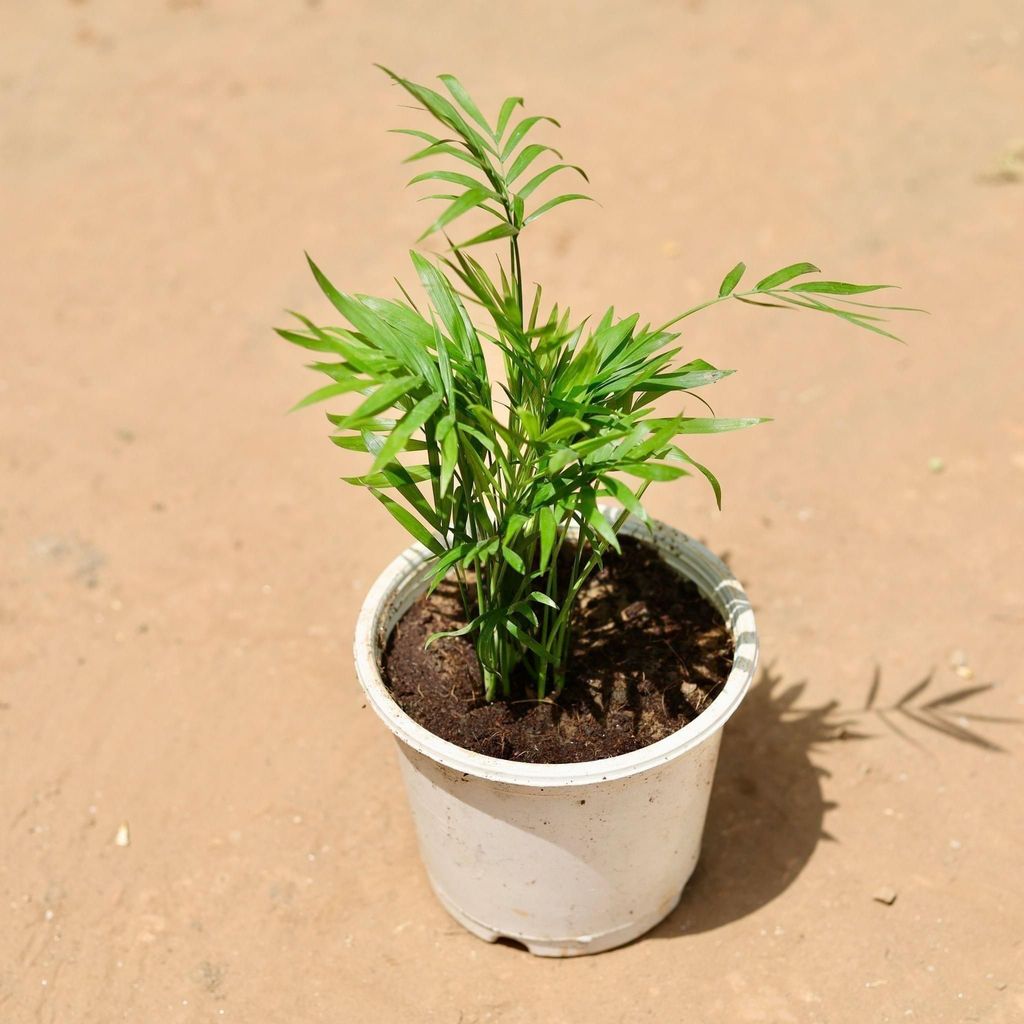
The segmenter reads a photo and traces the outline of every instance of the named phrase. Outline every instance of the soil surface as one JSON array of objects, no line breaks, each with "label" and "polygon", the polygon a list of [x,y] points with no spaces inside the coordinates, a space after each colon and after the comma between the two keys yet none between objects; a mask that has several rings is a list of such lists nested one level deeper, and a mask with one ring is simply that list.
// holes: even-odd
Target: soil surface
[{"label": "soil surface", "polygon": [[[1024,713],[1024,307],[1020,282],[1024,201],[1024,10],[1019,0],[715,3],[708,0],[527,0],[487,10],[476,0],[55,0],[0,3],[0,621],[0,1020],[5,1024],[680,1024],[1017,1024],[1024,1019],[1022,724]],[[650,486],[649,512],[725,553],[755,606],[763,658],[756,682],[725,729],[699,866],[677,910],[648,937],[602,956],[552,963],[472,938],[441,909],[424,876],[391,736],[365,702],[351,659],[354,619],[375,576],[409,541],[370,495],[338,482],[367,463],[329,443],[319,411],[284,412],[317,384],[302,353],[270,335],[288,308],[337,322],[307,270],[303,249],[346,291],[396,296],[396,274],[419,302],[407,251],[438,208],[415,201],[409,141],[384,129],[422,126],[372,61],[420,80],[454,72],[492,115],[509,94],[562,123],[536,135],[588,171],[595,203],[565,203],[529,226],[522,241],[527,278],[580,317],[615,307],[658,324],[716,294],[723,275],[742,258],[750,281],[804,258],[836,278],[901,284],[894,302],[932,311],[898,321],[906,346],[813,316],[725,303],[682,321],[681,355],[739,371],[704,393],[720,416],[771,415],[772,423],[686,445],[723,483],[722,513],[699,477]]]},{"label": "soil surface", "polygon": [[581,762],[624,754],[663,739],[696,717],[717,695],[731,671],[733,645],[724,621],[693,584],[671,569],[650,546],[622,537],[622,555],[607,553],[603,567],[586,582],[573,611],[571,645],[565,686],[560,696],[538,701],[528,679],[517,679],[510,699],[488,703],[482,697],[482,680],[472,641],[467,636],[440,639],[425,650],[425,641],[433,633],[460,628],[466,620],[457,586],[448,583],[418,600],[400,621],[391,635],[383,660],[384,677],[399,705],[415,720],[444,739],[488,756],[535,763]]}]

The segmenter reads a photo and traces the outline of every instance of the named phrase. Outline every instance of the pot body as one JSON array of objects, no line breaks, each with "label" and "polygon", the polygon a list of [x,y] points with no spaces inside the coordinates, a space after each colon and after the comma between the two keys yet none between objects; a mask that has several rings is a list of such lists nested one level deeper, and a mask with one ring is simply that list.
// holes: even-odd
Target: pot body
[{"label": "pot body", "polygon": [[729,625],[735,647],[733,669],[721,693],[699,717],[668,738],[629,754],[577,764],[525,764],[479,755],[436,737],[405,714],[392,699],[379,673],[380,656],[391,629],[425,588],[431,556],[417,544],[390,565],[370,591],[356,626],[356,670],[370,702],[397,738],[400,763],[428,876],[441,903],[467,929],[490,942],[502,937],[517,941],[539,956],[570,956],[599,952],[631,941],[658,923],[675,907],[698,859],[722,729],[748,689],[756,665],[757,639],[750,603],[725,565],[697,542],[660,523],[652,531],[631,519],[622,530],[655,546],[665,561],[696,583]]}]

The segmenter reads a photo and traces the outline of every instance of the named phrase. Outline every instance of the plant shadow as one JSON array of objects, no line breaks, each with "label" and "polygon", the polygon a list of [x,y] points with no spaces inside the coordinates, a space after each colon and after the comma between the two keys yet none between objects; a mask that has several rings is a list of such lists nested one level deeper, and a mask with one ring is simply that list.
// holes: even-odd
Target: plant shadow
[{"label": "plant shadow", "polygon": [[921,743],[905,726],[959,741],[993,753],[1003,749],[971,728],[975,722],[1009,724],[1018,719],[964,713],[959,703],[990,688],[987,684],[957,689],[935,696],[932,672],[890,705],[878,704],[882,672],[876,668],[863,708],[842,709],[836,700],[811,709],[797,705],[806,688],[805,681],[788,685],[771,666],[764,669],[724,732],[718,768],[706,826],[701,859],[676,910],[649,934],[650,938],[667,938],[709,931],[751,914],[784,892],[803,870],[820,841],[836,841],[824,827],[825,815],[838,805],[824,798],[823,781],[830,773],[811,759],[825,744],[873,739],[882,733],[863,731],[870,723],[879,722],[891,735],[920,747]]}]

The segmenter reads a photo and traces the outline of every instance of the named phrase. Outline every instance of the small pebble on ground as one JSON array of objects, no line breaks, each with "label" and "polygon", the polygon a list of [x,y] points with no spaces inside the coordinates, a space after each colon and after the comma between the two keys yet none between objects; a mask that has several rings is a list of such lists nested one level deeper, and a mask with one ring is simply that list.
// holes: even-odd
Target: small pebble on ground
[{"label": "small pebble on ground", "polygon": [[897,894],[896,890],[889,886],[883,886],[875,891],[872,898],[876,901],[887,905],[891,905],[897,900]]}]

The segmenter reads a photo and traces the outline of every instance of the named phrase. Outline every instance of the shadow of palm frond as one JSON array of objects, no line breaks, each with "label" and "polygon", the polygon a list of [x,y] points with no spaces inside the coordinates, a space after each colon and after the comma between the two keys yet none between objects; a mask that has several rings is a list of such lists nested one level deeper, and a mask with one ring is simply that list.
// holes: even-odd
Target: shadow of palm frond
[{"label": "shadow of palm frond", "polygon": [[943,736],[992,752],[1005,752],[1003,747],[977,731],[974,724],[1020,724],[1021,718],[977,713],[961,708],[965,702],[993,689],[993,683],[983,683],[960,687],[944,692],[936,692],[934,668],[922,679],[913,685],[894,703],[882,705],[878,702],[881,689],[881,668],[876,666],[863,709],[844,712],[848,716],[861,719],[874,717],[895,735],[920,748],[921,744],[908,730],[909,726],[921,727]]},{"label": "shadow of palm frond", "polygon": [[921,749],[925,747],[904,727],[919,728],[994,753],[1004,749],[972,728],[973,724],[1015,724],[1021,719],[966,711],[961,705],[992,689],[992,684],[975,684],[939,692],[932,671],[891,703],[880,703],[882,680],[880,667],[875,669],[863,707],[844,709],[834,700],[817,707],[799,706],[806,689],[805,681],[787,685],[770,665],[761,674],[726,729],[705,832],[702,857],[676,911],[650,935],[658,939],[711,930],[755,912],[789,887],[806,865],[821,840],[836,840],[824,827],[824,815],[838,805],[824,798],[822,781],[831,775],[810,757],[829,743],[875,740],[879,734],[867,731],[866,723],[877,719],[895,735]]}]

